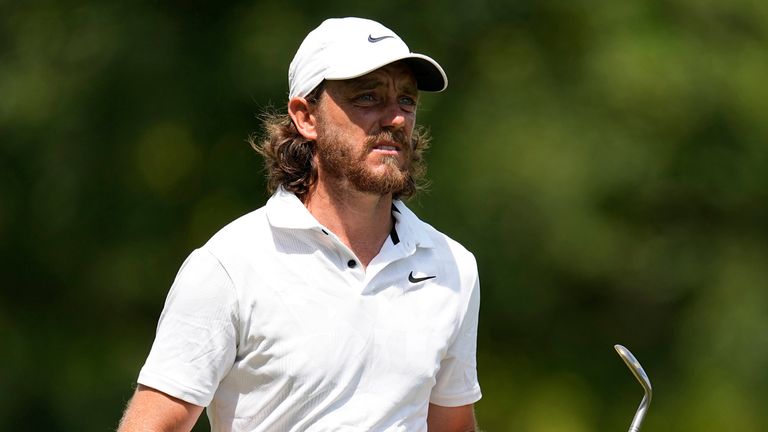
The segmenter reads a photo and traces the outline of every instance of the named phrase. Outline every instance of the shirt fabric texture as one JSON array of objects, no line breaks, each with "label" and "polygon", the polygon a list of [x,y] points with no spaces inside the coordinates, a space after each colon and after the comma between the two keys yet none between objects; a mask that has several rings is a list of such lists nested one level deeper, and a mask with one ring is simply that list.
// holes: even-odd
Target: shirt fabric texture
[{"label": "shirt fabric texture", "polygon": [[393,203],[394,232],[365,270],[354,255],[332,232],[320,225],[294,194],[279,189],[263,207],[230,223],[189,256],[180,269],[168,295],[150,354],[139,374],[139,383],[196,405],[206,406],[212,431],[426,431],[428,403],[451,407],[473,403],[481,398],[475,359],[479,301],[479,280],[474,256],[459,244],[418,219],[400,200]]}]

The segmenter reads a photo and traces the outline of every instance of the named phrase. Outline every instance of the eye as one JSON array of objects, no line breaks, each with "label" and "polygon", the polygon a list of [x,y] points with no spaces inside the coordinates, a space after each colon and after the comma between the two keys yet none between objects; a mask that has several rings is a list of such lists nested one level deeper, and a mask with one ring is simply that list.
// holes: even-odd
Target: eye
[{"label": "eye", "polygon": [[417,103],[416,99],[410,96],[401,96],[399,99],[399,103],[403,109],[410,112],[414,111],[417,105]]},{"label": "eye", "polygon": [[375,94],[371,93],[365,93],[363,94],[358,95],[354,98],[355,102],[357,102],[363,104],[371,104],[376,103],[378,99]]}]

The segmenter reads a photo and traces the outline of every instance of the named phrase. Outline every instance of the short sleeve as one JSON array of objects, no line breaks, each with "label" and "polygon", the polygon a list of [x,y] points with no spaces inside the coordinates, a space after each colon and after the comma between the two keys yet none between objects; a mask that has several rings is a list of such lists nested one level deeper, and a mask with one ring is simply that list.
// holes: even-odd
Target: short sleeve
[{"label": "short sleeve", "polygon": [[477,375],[476,354],[479,305],[480,301],[479,280],[475,277],[474,285],[472,289],[467,307],[456,338],[450,347],[445,357],[441,362],[435,385],[430,396],[430,402],[440,406],[450,407],[466,405],[478,401],[482,396]]},{"label": "short sleeve", "polygon": [[180,269],[167,297],[158,325],[155,339],[147,359],[139,374],[138,383],[150,387],[198,406],[207,406],[211,401],[220,382],[233,365],[236,353],[237,337],[237,299],[231,279],[219,261],[207,251],[198,249],[189,256]]}]

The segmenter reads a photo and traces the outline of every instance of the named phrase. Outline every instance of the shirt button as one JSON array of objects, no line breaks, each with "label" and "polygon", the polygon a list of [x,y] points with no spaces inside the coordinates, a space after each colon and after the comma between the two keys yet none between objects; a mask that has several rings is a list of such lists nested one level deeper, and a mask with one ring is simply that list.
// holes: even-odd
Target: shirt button
[{"label": "shirt button", "polygon": [[349,268],[353,268],[356,267],[357,264],[355,260],[349,260],[347,264]]}]

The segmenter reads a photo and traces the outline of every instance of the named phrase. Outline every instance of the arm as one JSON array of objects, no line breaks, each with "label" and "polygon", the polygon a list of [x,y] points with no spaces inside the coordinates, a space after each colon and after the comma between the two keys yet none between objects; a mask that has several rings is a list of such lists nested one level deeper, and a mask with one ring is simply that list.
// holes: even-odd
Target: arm
[{"label": "arm", "polygon": [[473,432],[479,430],[474,417],[473,403],[482,398],[477,378],[476,355],[478,314],[480,297],[479,290],[479,282],[476,271],[467,273],[472,278],[463,282],[465,286],[473,286],[468,300],[467,309],[459,328],[457,337],[442,360],[437,375],[436,383],[432,390],[427,418],[428,432]]},{"label": "arm", "polygon": [[127,408],[118,428],[118,432],[189,432],[195,424],[202,411],[203,407],[188,403],[146,386],[139,385]]},{"label": "arm", "polygon": [[429,403],[429,407],[427,421],[429,432],[474,432],[477,428],[472,404],[455,407],[445,407]]}]

